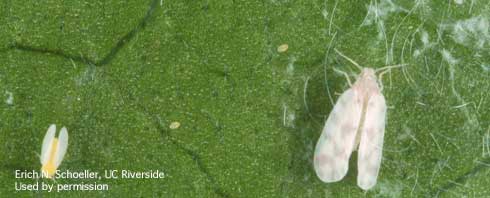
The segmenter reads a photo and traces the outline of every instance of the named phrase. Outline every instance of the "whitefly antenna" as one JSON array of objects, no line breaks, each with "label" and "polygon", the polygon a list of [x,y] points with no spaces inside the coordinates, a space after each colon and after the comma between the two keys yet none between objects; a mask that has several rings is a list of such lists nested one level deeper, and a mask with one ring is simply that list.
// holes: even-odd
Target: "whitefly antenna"
[{"label": "whitefly antenna", "polygon": [[380,71],[382,71],[379,74],[378,78],[380,86],[381,86],[381,90],[385,89],[384,88],[382,81],[382,79],[383,75],[389,71],[391,71],[391,69],[396,68],[401,68],[406,66],[409,64],[399,64],[397,65],[391,65],[382,67],[375,70],[375,74],[376,73]]},{"label": "whitefly antenna", "polygon": [[[386,73],[385,72],[390,70],[391,69],[395,68],[399,68],[407,66],[409,64],[399,64],[395,65],[392,65],[386,66],[379,68],[376,69],[375,72],[376,73],[380,71],[382,71],[382,73]],[[381,70],[386,70],[384,71]]]},{"label": "whitefly antenna", "polygon": [[382,79],[382,76],[387,72],[394,68],[399,68],[407,66],[409,64],[397,64],[399,65],[394,65],[386,66],[376,69],[375,72],[376,73],[380,71],[382,72],[380,73],[378,78],[381,79]]},{"label": "whitefly antenna", "polygon": [[335,68],[333,68],[334,71],[339,73],[343,75],[344,75],[348,82],[350,88],[351,87],[352,87],[353,84],[352,83],[350,80],[349,76],[346,72],[339,70]]},{"label": "whitefly antenna", "polygon": [[362,67],[356,62],[339,51],[335,48],[334,47],[334,51],[341,56],[350,62],[354,65],[361,71],[362,71],[363,67]]}]

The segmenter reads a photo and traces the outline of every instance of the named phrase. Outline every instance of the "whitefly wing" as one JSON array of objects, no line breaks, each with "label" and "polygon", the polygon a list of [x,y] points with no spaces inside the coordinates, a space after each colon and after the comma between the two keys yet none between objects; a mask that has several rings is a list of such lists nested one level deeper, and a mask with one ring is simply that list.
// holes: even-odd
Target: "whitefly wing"
[{"label": "whitefly wing", "polygon": [[321,135],[318,141],[315,149],[314,164],[314,168],[318,177],[324,182],[333,182],[341,180],[346,174],[348,170],[348,164],[351,153],[355,144],[356,135],[359,125],[359,121],[361,117],[362,105],[362,101],[358,101],[357,92],[352,89],[347,89],[339,98],[327,120]]},{"label": "whitefly wing", "polygon": [[41,164],[45,164],[48,162],[50,155],[52,147],[52,143],[56,132],[56,125],[52,124],[48,129],[44,137],[42,145],[41,156],[40,158]]},{"label": "whitefly wing", "polygon": [[376,183],[381,164],[383,143],[386,118],[386,103],[383,95],[376,93],[371,96],[366,106],[364,122],[361,132],[361,136],[358,155],[358,175],[357,182],[359,187],[365,190],[372,188]]},{"label": "whitefly wing", "polygon": [[67,150],[68,142],[68,133],[66,128],[64,127],[63,127],[60,132],[58,139],[58,143],[57,150],[55,154],[54,163],[55,167],[57,167],[60,165]]}]

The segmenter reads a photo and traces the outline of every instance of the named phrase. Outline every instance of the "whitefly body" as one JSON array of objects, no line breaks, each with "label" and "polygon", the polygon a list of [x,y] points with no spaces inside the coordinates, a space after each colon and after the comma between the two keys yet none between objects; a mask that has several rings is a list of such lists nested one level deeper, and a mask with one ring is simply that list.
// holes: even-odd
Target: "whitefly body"
[{"label": "whitefly body", "polygon": [[42,165],[41,170],[43,177],[53,178],[55,174],[57,169],[61,163],[67,150],[68,142],[68,133],[66,128],[64,127],[61,129],[58,138],[55,137],[56,129],[56,125],[52,124],[48,129],[44,138],[43,141],[40,159]]},{"label": "whitefly body", "polygon": [[369,68],[363,68],[355,83],[339,97],[325,124],[324,128],[315,148],[314,161],[314,168],[318,177],[324,182],[335,182],[340,180],[347,174],[349,159],[352,152],[358,148],[358,156],[357,163],[358,170],[357,183],[360,188],[367,190],[375,186],[380,168],[382,156],[382,150],[386,118],[386,102],[376,78],[374,69]]}]

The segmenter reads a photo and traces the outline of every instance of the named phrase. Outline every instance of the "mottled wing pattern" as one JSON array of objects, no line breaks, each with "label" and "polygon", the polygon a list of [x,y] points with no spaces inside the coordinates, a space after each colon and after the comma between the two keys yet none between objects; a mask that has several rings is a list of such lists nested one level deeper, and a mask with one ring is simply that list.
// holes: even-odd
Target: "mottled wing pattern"
[{"label": "mottled wing pattern", "polygon": [[68,133],[66,128],[64,127],[63,127],[60,132],[58,139],[58,143],[57,150],[55,155],[54,162],[55,167],[57,167],[60,165],[63,158],[67,150],[68,142]]},{"label": "mottled wing pattern", "polygon": [[52,142],[54,138],[56,130],[56,125],[52,124],[48,129],[45,135],[43,140],[41,154],[40,158],[41,164],[46,164],[48,161],[52,146]]},{"label": "mottled wing pattern", "polygon": [[367,104],[364,122],[362,129],[358,155],[358,176],[357,180],[358,186],[364,190],[367,190],[371,188],[376,184],[377,178],[381,164],[382,154],[382,150],[385,126],[386,118],[386,104],[383,95],[379,94],[373,94],[370,98]]},{"label": "mottled wing pattern", "polygon": [[347,89],[339,98],[327,120],[320,138],[319,139],[315,149],[314,164],[314,168],[318,177],[324,182],[333,182],[341,180],[347,174],[349,159],[355,143],[356,132],[357,132],[362,109],[362,101],[357,101],[356,97],[357,93],[352,89]]}]

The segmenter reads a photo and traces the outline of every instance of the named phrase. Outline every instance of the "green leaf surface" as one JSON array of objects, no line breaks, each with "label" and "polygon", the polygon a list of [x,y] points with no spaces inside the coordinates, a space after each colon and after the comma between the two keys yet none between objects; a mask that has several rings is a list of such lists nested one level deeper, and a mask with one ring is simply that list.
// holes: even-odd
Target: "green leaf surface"
[{"label": "green leaf surface", "polygon": [[[11,197],[299,197],[488,197],[490,182],[490,93],[490,4],[485,1],[468,0],[440,1],[401,1],[383,0],[361,1],[297,1],[277,0],[255,1],[154,1],[0,1],[0,141],[0,195]],[[352,82],[360,70],[334,50],[341,52],[362,66],[376,68],[389,65],[406,64],[384,74],[382,80],[388,111],[383,150],[383,159],[377,184],[372,190],[364,191],[357,186],[357,152],[353,153],[347,175],[342,181],[324,184],[317,177],[312,165],[314,149],[326,120],[340,94],[349,88],[346,77],[333,69],[347,72]],[[104,172],[112,169],[137,171],[160,170],[166,174],[164,179],[60,179],[53,181],[46,179],[15,179],[15,170],[40,170],[39,155],[44,135],[50,124],[67,127],[70,136],[68,150],[59,170]],[[15,182],[62,184],[99,182],[110,185],[108,191],[15,191]],[[277,47],[288,44],[287,52],[278,52]],[[174,130],[169,127],[174,122],[180,122],[180,127]]]}]

